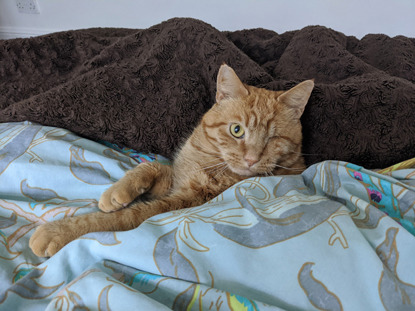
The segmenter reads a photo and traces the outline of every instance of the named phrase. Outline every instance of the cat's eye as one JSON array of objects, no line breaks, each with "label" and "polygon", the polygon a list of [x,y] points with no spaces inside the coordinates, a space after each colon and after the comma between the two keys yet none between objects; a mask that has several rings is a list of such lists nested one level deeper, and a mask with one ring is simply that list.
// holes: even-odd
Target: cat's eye
[{"label": "cat's eye", "polygon": [[232,123],[230,127],[230,131],[231,135],[237,138],[242,138],[244,136],[245,132],[245,131],[242,126],[236,123]]}]

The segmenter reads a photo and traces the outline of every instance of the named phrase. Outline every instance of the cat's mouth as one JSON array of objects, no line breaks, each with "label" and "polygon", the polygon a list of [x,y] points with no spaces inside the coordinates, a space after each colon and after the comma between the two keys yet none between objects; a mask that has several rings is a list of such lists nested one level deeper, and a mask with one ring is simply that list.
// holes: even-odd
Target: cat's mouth
[{"label": "cat's mouth", "polygon": [[252,177],[260,174],[260,173],[253,169],[247,168],[242,168],[230,167],[231,170],[235,173],[241,176],[248,177]]},{"label": "cat's mouth", "polygon": [[258,163],[254,163],[252,166],[247,163],[234,161],[230,160],[231,161],[226,161],[229,169],[234,173],[240,176],[247,177],[245,178],[251,177],[258,176],[266,174],[266,169],[262,163],[259,160]]}]

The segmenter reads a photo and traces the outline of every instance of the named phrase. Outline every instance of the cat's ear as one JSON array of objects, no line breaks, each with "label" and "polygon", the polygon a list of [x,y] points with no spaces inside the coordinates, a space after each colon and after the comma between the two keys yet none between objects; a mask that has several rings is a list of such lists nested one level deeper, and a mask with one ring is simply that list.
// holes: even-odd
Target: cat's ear
[{"label": "cat's ear", "polygon": [[225,64],[220,67],[217,78],[217,86],[216,101],[219,102],[224,99],[229,98],[240,98],[248,95],[248,91],[238,77],[232,68]]},{"label": "cat's ear", "polygon": [[314,87],[314,80],[306,80],[289,90],[284,93],[278,97],[278,100],[283,103],[294,111],[296,117],[300,118],[302,114]]}]

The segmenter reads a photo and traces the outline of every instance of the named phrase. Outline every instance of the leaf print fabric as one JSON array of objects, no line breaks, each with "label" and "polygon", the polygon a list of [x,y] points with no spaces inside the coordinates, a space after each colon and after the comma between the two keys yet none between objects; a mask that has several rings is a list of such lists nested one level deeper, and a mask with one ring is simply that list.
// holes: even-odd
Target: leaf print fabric
[{"label": "leaf print fabric", "polygon": [[81,138],[65,130],[25,122],[0,124],[0,310],[71,310],[76,309],[111,310],[399,310],[415,308],[415,225],[415,160],[376,173],[350,163],[327,161],[311,166],[302,175],[252,178],[240,182],[204,205],[157,215],[132,231],[90,233],[69,244],[50,259],[41,259],[35,256],[28,247],[29,238],[39,224],[61,218],[96,211],[99,198],[103,191],[141,161],[166,160],[154,155],[139,154],[131,150],[102,144]]}]

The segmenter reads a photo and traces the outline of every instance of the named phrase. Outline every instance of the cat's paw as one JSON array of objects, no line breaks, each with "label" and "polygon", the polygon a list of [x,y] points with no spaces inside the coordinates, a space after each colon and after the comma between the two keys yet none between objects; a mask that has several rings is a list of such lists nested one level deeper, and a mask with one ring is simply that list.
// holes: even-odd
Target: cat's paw
[{"label": "cat's paw", "polygon": [[29,245],[32,250],[34,254],[40,257],[51,257],[56,253],[64,246],[73,240],[68,232],[65,232],[58,222],[52,222],[41,225],[37,227],[34,233],[30,238]]},{"label": "cat's paw", "polygon": [[126,207],[130,203],[137,197],[145,192],[146,190],[145,188],[141,188],[137,190],[130,187],[124,183],[116,183],[108,189],[101,195],[98,206],[101,211],[108,212],[113,212],[121,209]]},{"label": "cat's paw", "polygon": [[145,162],[147,163],[142,163],[126,173],[127,174],[114,184],[101,195],[98,206],[103,212],[111,212],[119,210],[126,207],[135,199],[145,193],[148,193],[151,198],[162,195],[168,192],[170,188],[172,179],[172,171],[171,167],[155,162]]}]

